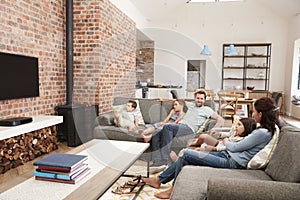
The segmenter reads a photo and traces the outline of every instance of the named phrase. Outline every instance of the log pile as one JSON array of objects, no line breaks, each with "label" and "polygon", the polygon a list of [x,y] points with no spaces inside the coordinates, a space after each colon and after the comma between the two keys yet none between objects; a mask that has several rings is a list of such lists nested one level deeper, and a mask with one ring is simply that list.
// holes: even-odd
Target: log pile
[{"label": "log pile", "polygon": [[45,128],[27,133],[0,141],[0,173],[4,173],[12,168],[18,167],[18,166],[23,164],[34,159],[39,156],[50,152],[57,149],[57,127],[55,126]]}]

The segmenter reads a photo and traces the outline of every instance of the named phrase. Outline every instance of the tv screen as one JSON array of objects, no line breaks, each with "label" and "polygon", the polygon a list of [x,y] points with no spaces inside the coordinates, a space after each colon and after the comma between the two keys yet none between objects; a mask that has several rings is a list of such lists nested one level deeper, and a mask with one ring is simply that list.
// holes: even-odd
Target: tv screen
[{"label": "tv screen", "polygon": [[18,55],[11,54],[5,53],[0,52],[0,100],[16,99],[19,98],[35,97],[39,96],[39,85],[38,64],[38,58]]}]

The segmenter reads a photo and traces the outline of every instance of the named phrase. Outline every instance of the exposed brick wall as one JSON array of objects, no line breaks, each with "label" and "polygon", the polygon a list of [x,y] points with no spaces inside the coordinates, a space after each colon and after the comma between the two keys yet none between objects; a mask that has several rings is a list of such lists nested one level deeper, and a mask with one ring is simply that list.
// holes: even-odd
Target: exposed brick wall
[{"label": "exposed brick wall", "polygon": [[[135,56],[136,36],[135,23],[113,5],[107,0],[74,0],[74,54],[74,99],[75,103],[99,104],[99,109],[100,113],[110,110],[113,98],[116,96],[124,96],[133,97],[135,92],[136,72]],[[7,0],[1,0],[0,9],[0,51],[15,54],[37,57],[39,58],[40,97],[19,99],[0,101],[0,119],[9,117],[26,116],[31,116],[41,114],[55,114],[54,108],[58,105],[66,103],[65,51],[65,1],[61,0],[39,0],[33,1],[21,0],[17,1]]]},{"label": "exposed brick wall", "polygon": [[[137,60],[136,65],[137,63],[137,69],[139,69],[137,73],[137,80],[142,82],[146,82],[148,78],[149,80],[150,78],[150,83],[152,83],[153,85],[154,79],[154,41],[140,41],[139,43],[140,49],[137,49]],[[142,72],[140,71],[139,73],[139,70],[142,70]]]},{"label": "exposed brick wall", "polygon": [[63,0],[50,1],[50,0],[29,1],[21,0],[16,1],[8,0],[1,0],[0,7],[0,51],[3,52],[28,56],[39,57],[39,83],[40,97],[34,98],[28,98],[0,101],[0,118],[23,116],[30,116],[42,114],[53,114],[55,105],[62,104],[65,100],[65,62],[64,39],[64,18],[65,12]]},{"label": "exposed brick wall", "polygon": [[88,1],[75,1],[74,8],[74,51],[75,55],[74,59],[75,63],[74,74],[74,102],[79,103],[98,104],[100,113],[110,110],[113,101],[113,97],[120,96],[134,97],[135,93],[136,71],[135,61],[136,53],[136,30],[134,22],[107,0],[100,1],[98,0],[92,0]]}]

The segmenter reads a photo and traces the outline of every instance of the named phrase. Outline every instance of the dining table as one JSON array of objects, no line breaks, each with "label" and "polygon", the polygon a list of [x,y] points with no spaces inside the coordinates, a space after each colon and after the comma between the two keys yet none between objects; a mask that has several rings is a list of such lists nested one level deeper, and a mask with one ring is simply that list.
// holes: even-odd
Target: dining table
[{"label": "dining table", "polygon": [[[251,117],[252,115],[254,103],[257,100],[254,98],[238,98],[237,103],[239,105],[244,105],[246,106],[242,106],[242,109],[246,115],[242,115],[245,117]],[[233,97],[225,97],[224,96],[223,101],[227,101],[229,102],[233,100]],[[214,100],[217,103],[219,103],[219,98],[217,97],[215,97]]]}]

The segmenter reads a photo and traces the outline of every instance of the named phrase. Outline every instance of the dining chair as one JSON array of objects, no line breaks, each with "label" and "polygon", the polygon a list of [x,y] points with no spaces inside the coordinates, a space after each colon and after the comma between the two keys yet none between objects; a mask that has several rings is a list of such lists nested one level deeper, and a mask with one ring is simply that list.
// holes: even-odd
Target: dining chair
[{"label": "dining chair", "polygon": [[227,91],[223,90],[225,91],[220,91],[216,94],[218,94],[219,104],[219,110],[218,110],[220,117],[221,115],[224,119],[229,118],[233,121],[233,116],[237,114],[238,102],[238,98],[241,97],[241,94],[236,94],[229,91]]},{"label": "dining chair", "polygon": [[172,96],[173,99],[179,99],[179,96],[176,90],[171,90],[170,92]]},{"label": "dining chair", "polygon": [[280,107],[280,114],[284,114],[284,92],[280,91],[269,91],[269,96],[275,101],[276,105]]}]

